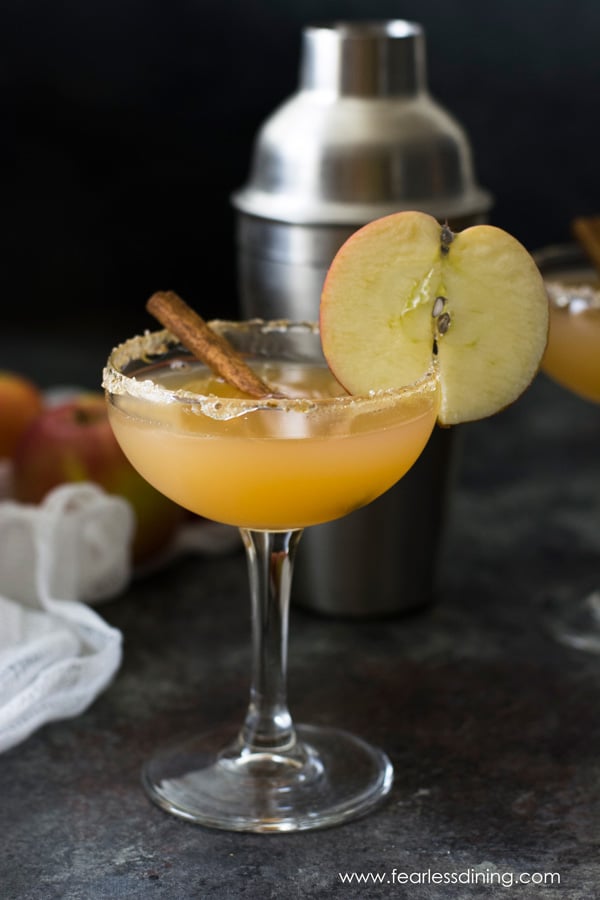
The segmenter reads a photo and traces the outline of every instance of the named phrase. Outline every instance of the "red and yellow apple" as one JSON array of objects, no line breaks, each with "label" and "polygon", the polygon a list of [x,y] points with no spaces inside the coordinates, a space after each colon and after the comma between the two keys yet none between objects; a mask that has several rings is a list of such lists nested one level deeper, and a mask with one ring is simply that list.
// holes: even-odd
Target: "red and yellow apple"
[{"label": "red and yellow apple", "polygon": [[539,368],[548,336],[548,299],[543,279],[529,253],[513,236],[495,226],[477,225],[456,234],[423,212],[405,211],[375,220],[354,233],[339,250],[329,269],[323,289],[320,311],[320,328],[324,354],[334,375],[351,394],[393,388],[417,382],[435,362],[439,373],[440,393],[439,423],[449,425],[489,416],[513,402],[528,386]]},{"label": "red and yellow apple", "polygon": [[42,391],[32,381],[19,373],[11,371],[0,371],[0,459],[12,457],[18,442],[32,420],[41,412],[43,405]]},{"label": "red and yellow apple", "polygon": [[41,412],[24,433],[14,453],[14,496],[19,502],[39,503],[51,489],[64,482],[92,481],[109,493],[124,496],[132,505],[136,516],[137,524],[132,551],[134,562],[138,564],[149,561],[166,548],[186,515],[184,510],[151,487],[133,468],[119,447],[109,424],[105,401],[102,394],[95,392],[81,394],[57,406],[47,408]]}]

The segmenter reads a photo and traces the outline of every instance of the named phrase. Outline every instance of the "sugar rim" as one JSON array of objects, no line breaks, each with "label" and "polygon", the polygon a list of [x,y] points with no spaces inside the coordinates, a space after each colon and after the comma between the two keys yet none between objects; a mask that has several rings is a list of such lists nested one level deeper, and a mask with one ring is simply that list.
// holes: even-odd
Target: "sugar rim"
[{"label": "sugar rim", "polygon": [[[210,394],[205,395],[182,389],[169,389],[157,384],[151,378],[141,379],[124,373],[123,369],[132,363],[147,360],[150,365],[155,357],[159,357],[182,344],[166,329],[134,336],[113,348],[103,371],[102,386],[110,396],[126,396],[161,404],[182,403],[190,406],[193,411],[218,419],[225,419],[264,409],[275,409],[288,412],[306,413],[319,410],[353,409],[357,407],[366,412],[389,407],[404,398],[410,399],[437,393],[439,389],[439,375],[436,360],[432,359],[432,366],[417,382],[397,388],[373,391],[363,395],[345,395],[321,398],[225,398]],[[254,329],[261,335],[276,331],[293,331],[319,334],[319,323],[253,319],[242,322],[214,320],[208,324],[217,331]]]},{"label": "sugar rim", "polygon": [[590,310],[600,310],[600,288],[596,288],[589,284],[583,283],[569,283],[561,280],[547,279],[545,285],[551,305],[558,309],[568,310],[570,313],[577,314]]}]

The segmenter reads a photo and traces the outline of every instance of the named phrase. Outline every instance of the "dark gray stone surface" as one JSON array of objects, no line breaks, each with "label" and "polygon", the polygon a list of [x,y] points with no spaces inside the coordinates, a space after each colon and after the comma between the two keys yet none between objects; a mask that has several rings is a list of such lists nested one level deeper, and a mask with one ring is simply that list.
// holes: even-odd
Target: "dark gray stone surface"
[{"label": "dark gray stone surface", "polygon": [[[149,577],[135,581],[125,595],[101,607],[100,613],[125,634],[124,662],[111,687],[80,717],[46,726],[21,745],[0,757],[0,892],[3,900],[69,900],[227,898],[381,897],[472,898],[502,894],[502,887],[482,886],[481,879],[539,872],[560,874],[561,886],[519,886],[515,895],[534,898],[593,898],[600,878],[600,719],[599,715],[600,658],[563,647],[551,635],[547,622],[600,582],[600,410],[570,396],[540,376],[524,399],[494,419],[464,427],[464,454],[451,510],[435,605],[408,617],[357,622],[327,619],[293,608],[291,620],[289,701],[296,720],[342,726],[387,749],[395,767],[395,786],[386,804],[364,819],[326,831],[285,835],[246,835],[210,830],[179,821],[150,804],[140,788],[139,767],[155,747],[177,735],[241,720],[246,703],[250,653],[245,561],[241,554],[215,559],[189,557]],[[427,884],[433,871],[480,879],[479,884]],[[339,872],[375,873],[383,883],[342,884]],[[426,883],[391,883],[393,869]]]}]

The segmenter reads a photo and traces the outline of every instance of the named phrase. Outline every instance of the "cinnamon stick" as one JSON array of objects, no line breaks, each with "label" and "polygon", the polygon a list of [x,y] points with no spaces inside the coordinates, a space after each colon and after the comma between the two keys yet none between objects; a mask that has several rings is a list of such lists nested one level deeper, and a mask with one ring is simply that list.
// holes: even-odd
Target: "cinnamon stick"
[{"label": "cinnamon stick", "polygon": [[572,230],[574,235],[579,242],[589,259],[600,275],[600,216],[594,216],[590,217],[579,217],[574,219],[572,223]]},{"label": "cinnamon stick", "polygon": [[146,309],[189,350],[216,373],[234,387],[255,398],[273,396],[273,390],[264,382],[257,375],[226,339],[211,329],[207,323],[173,291],[159,292],[152,295],[147,302]]}]

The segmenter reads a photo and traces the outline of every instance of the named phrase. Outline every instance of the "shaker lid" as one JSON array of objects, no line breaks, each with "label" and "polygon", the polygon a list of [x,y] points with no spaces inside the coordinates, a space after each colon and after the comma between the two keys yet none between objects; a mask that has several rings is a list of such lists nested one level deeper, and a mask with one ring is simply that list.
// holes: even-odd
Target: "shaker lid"
[{"label": "shaker lid", "polygon": [[299,89],[266,120],[256,137],[248,182],[232,196],[233,205],[241,212],[286,223],[357,225],[402,209],[418,208],[439,218],[453,219],[486,213],[492,205],[491,195],[476,184],[469,141],[461,125],[428,94],[426,82],[425,39],[421,25],[403,20],[347,22],[308,26],[303,31]]}]

